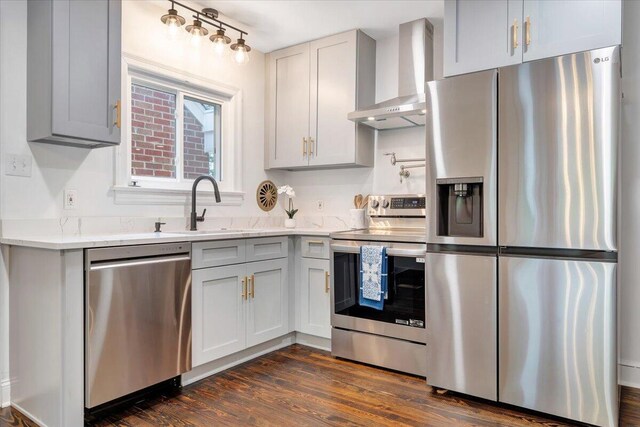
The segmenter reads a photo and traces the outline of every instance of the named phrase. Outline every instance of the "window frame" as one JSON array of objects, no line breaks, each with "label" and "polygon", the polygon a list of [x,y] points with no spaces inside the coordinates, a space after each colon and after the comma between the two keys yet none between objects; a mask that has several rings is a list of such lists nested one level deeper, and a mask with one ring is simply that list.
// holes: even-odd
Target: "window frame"
[{"label": "window frame", "polygon": [[[222,162],[219,186],[225,204],[240,205],[245,196],[242,190],[242,92],[238,89],[173,68],[128,55],[123,55],[122,124],[122,143],[116,148],[114,192],[116,204],[183,204],[192,187],[193,179],[185,179],[183,175],[184,154],[183,149],[183,120],[184,96],[221,105],[221,134],[220,155]],[[131,87],[135,83],[176,94],[176,156],[180,158],[176,165],[176,178],[138,176],[132,175],[131,162],[132,143],[131,138]],[[132,181],[136,181],[137,185],[132,187]],[[181,117],[179,121],[177,115]]]},{"label": "window frame", "polygon": [[[131,166],[132,162],[131,155],[132,142],[131,137],[131,125],[127,130],[128,134],[129,148],[129,172],[131,179],[140,182],[148,181],[168,184],[173,183],[180,187],[182,182],[185,181],[191,186],[193,179],[184,178],[184,147],[185,143],[184,134],[184,101],[185,97],[210,104],[215,104],[220,106],[220,113],[221,117],[220,124],[221,129],[220,138],[220,153],[218,153],[222,167],[220,171],[220,180],[217,180],[219,185],[224,187],[224,177],[225,159],[224,155],[225,135],[225,114],[228,112],[225,104],[228,100],[206,93],[198,93],[194,91],[189,91],[182,88],[168,85],[148,77],[143,77],[133,74],[129,86],[130,90],[133,84],[140,86],[172,94],[176,97],[174,114],[175,120],[175,178],[167,177],[158,177],[139,175],[134,175],[131,170]],[[131,108],[131,89],[129,92],[129,105]]]}]

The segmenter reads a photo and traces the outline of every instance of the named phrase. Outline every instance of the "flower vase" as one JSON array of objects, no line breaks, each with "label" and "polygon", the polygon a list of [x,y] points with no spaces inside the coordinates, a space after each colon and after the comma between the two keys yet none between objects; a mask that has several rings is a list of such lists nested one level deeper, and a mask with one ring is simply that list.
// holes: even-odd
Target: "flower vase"
[{"label": "flower vase", "polygon": [[293,218],[286,218],[284,224],[285,228],[295,228],[296,226],[296,220]]}]

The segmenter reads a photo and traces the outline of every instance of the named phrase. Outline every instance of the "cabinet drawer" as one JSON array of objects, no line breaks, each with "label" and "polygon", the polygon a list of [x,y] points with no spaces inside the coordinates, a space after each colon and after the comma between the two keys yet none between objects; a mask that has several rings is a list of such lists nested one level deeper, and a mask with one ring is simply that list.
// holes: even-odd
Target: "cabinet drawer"
[{"label": "cabinet drawer", "polygon": [[311,258],[329,259],[329,250],[330,242],[328,238],[323,238],[307,236],[303,236],[301,243],[301,251],[302,257]]},{"label": "cabinet drawer", "polygon": [[224,240],[220,241],[215,241],[196,243],[192,243],[192,268],[195,269],[220,266],[233,264],[244,263],[246,259],[246,246],[244,240]]},{"label": "cabinet drawer", "polygon": [[249,262],[266,260],[270,259],[283,258],[288,256],[288,236],[281,236],[279,237],[273,237],[252,239],[246,240],[246,261]]}]

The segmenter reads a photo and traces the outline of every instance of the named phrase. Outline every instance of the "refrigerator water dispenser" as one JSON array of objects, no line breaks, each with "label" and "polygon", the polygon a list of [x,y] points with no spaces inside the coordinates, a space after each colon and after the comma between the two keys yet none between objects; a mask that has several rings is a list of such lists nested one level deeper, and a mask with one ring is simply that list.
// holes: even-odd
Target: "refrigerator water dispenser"
[{"label": "refrigerator water dispenser", "polygon": [[449,178],[449,179],[436,179],[437,189],[438,220],[437,228],[439,236],[474,237],[483,237],[483,211],[482,207],[483,199],[483,178]]}]

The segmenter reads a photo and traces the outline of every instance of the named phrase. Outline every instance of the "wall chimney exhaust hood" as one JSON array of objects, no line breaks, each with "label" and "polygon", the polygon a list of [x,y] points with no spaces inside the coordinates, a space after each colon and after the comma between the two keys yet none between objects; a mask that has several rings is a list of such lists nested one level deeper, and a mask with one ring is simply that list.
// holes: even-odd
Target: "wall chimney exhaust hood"
[{"label": "wall chimney exhaust hood", "polygon": [[425,82],[433,80],[433,25],[426,19],[420,19],[399,25],[399,58],[398,81],[398,97],[358,110],[348,114],[348,119],[380,130],[419,126],[425,125],[426,106],[425,97]]}]

